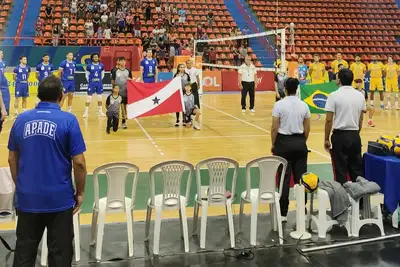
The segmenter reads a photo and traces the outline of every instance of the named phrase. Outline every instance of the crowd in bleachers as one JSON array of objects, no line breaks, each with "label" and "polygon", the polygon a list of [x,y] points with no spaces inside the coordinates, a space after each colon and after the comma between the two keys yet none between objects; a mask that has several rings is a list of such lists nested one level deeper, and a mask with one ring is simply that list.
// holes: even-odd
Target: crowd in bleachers
[{"label": "crowd in bleachers", "polygon": [[[132,1],[114,0],[63,0],[65,1],[43,0],[41,12],[36,24],[36,35],[35,44],[43,45],[142,45],[144,53],[149,48],[153,50],[153,55],[164,70],[172,68],[174,55],[193,55],[194,45],[194,39],[206,40],[212,38],[227,37],[251,33],[247,26],[240,31],[233,21],[221,0],[206,1],[199,1],[197,5],[183,4],[178,2],[157,0],[146,1],[136,0]],[[203,61],[208,63],[219,64],[239,65],[244,58],[252,50],[248,50],[248,42],[244,40],[232,42],[227,46],[216,43],[199,43],[196,49],[196,55],[203,55]]]}]

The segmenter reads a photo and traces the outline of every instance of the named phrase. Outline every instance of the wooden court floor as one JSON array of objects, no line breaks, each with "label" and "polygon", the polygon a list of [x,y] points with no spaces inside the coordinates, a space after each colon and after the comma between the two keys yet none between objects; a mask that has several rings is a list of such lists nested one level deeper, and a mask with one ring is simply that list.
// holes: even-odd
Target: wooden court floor
[{"label": "wooden court floor", "polygon": [[[75,96],[73,107],[73,112],[78,117],[87,147],[86,157],[88,172],[92,173],[95,168],[106,163],[120,161],[126,161],[138,165],[143,172],[147,171],[154,165],[163,161],[178,159],[190,162],[194,165],[201,160],[211,157],[229,157],[238,161],[242,167],[252,159],[263,156],[270,155],[271,141],[270,134],[272,110],[275,97],[273,93],[256,93],[255,114],[241,112],[240,99],[240,94],[205,94],[202,98],[201,132],[190,128],[174,127],[175,114],[159,116],[128,121],[128,130],[119,129],[117,133],[105,134],[106,118],[97,118],[97,103],[93,102],[87,119],[82,118],[86,98],[84,94]],[[400,111],[385,111],[377,109],[374,116],[375,128],[366,128],[366,119],[362,133],[362,140],[364,149],[366,151],[368,140],[376,140],[381,134],[388,134],[395,135],[400,133]],[[330,163],[330,157],[323,149],[324,129],[324,116],[312,115],[311,134],[307,145],[311,151],[308,162],[312,164]],[[0,135],[0,167],[7,166],[7,145],[9,132],[13,122],[12,116],[5,123],[3,131]],[[33,108],[37,96],[31,96],[28,102],[28,107]],[[215,214],[223,213],[222,209]],[[13,107],[10,114],[14,114]],[[115,218],[111,221],[120,221]]]}]

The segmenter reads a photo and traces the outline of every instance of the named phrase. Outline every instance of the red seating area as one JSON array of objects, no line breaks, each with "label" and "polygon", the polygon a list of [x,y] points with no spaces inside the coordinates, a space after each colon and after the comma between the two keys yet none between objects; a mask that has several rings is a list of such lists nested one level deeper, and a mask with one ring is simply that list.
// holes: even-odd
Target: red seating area
[{"label": "red seating area", "polygon": [[322,60],[333,60],[336,52],[342,52],[345,59],[350,61],[354,60],[354,55],[358,54],[362,55],[362,60],[369,60],[374,53],[381,59],[386,59],[387,55],[393,55],[395,60],[400,60],[400,46],[396,40],[396,36],[400,34],[400,10],[393,0],[352,0],[348,1],[342,0],[280,0],[278,12],[275,1],[265,0],[254,1],[250,0],[249,3],[253,10],[267,29],[284,28],[292,21],[295,25],[296,54],[304,54],[306,60],[311,60],[313,52],[321,54]]},{"label": "red seating area", "polygon": [[11,6],[12,0],[0,0],[1,7],[0,16],[0,31],[1,31],[6,28],[6,24],[7,18],[9,15],[11,8]]}]

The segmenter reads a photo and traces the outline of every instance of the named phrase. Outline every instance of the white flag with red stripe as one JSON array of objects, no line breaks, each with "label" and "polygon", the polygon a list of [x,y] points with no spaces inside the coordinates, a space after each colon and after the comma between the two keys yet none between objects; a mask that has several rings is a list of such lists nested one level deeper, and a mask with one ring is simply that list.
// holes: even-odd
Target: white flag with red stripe
[{"label": "white flag with red stripe", "polygon": [[127,93],[128,95],[127,114],[129,119],[152,116],[184,111],[184,106],[181,85],[181,77],[177,77],[172,80],[158,83],[139,83],[141,82],[128,81]]}]

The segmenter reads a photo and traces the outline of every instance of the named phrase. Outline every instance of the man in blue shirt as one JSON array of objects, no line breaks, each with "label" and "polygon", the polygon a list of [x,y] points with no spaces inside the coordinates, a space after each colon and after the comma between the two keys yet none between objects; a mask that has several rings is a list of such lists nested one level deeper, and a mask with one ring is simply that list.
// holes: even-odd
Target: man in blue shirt
[{"label": "man in blue shirt", "polygon": [[[63,96],[61,79],[50,75],[39,84],[38,95],[41,101],[35,109],[22,113],[16,120],[11,130],[8,144],[9,154],[9,164],[13,180],[16,186],[16,201],[15,205],[18,212],[17,239],[13,267],[34,266],[38,247],[45,228],[47,228],[49,255],[48,260],[48,267],[70,267],[73,255],[73,216],[80,208],[83,202],[86,174],[86,167],[84,153],[86,149],[82,134],[77,120],[74,115],[61,111],[59,104]],[[74,191],[71,172],[73,166],[76,189],[76,193]]]},{"label": "man in blue shirt", "polygon": [[63,98],[61,102],[61,107],[63,107],[64,101],[67,95],[68,97],[68,112],[72,112],[72,109],[73,95],[75,91],[75,79],[76,63],[73,59],[73,53],[71,52],[66,55],[66,60],[62,61],[59,67],[59,75],[57,76],[61,77],[62,82],[64,90],[64,94]]},{"label": "man in blue shirt", "polygon": [[50,57],[48,54],[44,54],[42,58],[42,63],[38,64],[36,68],[36,78],[38,79],[39,83],[47,77],[51,75],[54,70],[54,68],[53,64],[50,63]]},{"label": "man in blue shirt", "polygon": [[141,62],[140,69],[141,73],[140,77],[144,83],[155,83],[158,79],[157,62],[152,56],[152,51],[151,49],[147,49],[147,53],[146,58],[144,58]]},{"label": "man in blue shirt", "polygon": [[9,115],[10,96],[10,94],[8,82],[4,74],[5,72],[6,64],[3,60],[3,51],[0,50],[0,87],[3,99],[5,106],[6,111]]},{"label": "man in blue shirt", "polygon": [[87,65],[86,72],[86,77],[88,81],[88,94],[87,98],[86,105],[83,117],[86,118],[88,117],[88,113],[91,100],[93,94],[96,93],[98,98],[98,117],[104,117],[105,115],[102,110],[102,100],[103,86],[102,81],[105,75],[104,70],[104,65],[100,62],[98,53],[91,54],[91,63]]},{"label": "man in blue shirt", "polygon": [[15,67],[13,72],[13,76],[15,83],[15,101],[14,106],[15,112],[15,116],[18,116],[19,112],[18,111],[19,106],[20,98],[22,98],[22,112],[26,111],[27,101],[28,96],[29,98],[29,92],[28,79],[31,71],[29,66],[27,66],[27,57],[25,56],[20,56],[20,60],[19,58],[20,64],[16,67]]},{"label": "man in blue shirt", "polygon": [[300,83],[300,85],[305,85],[307,83],[307,79],[308,69],[307,65],[304,64],[304,60],[302,56],[301,55],[298,59],[298,79]]}]

